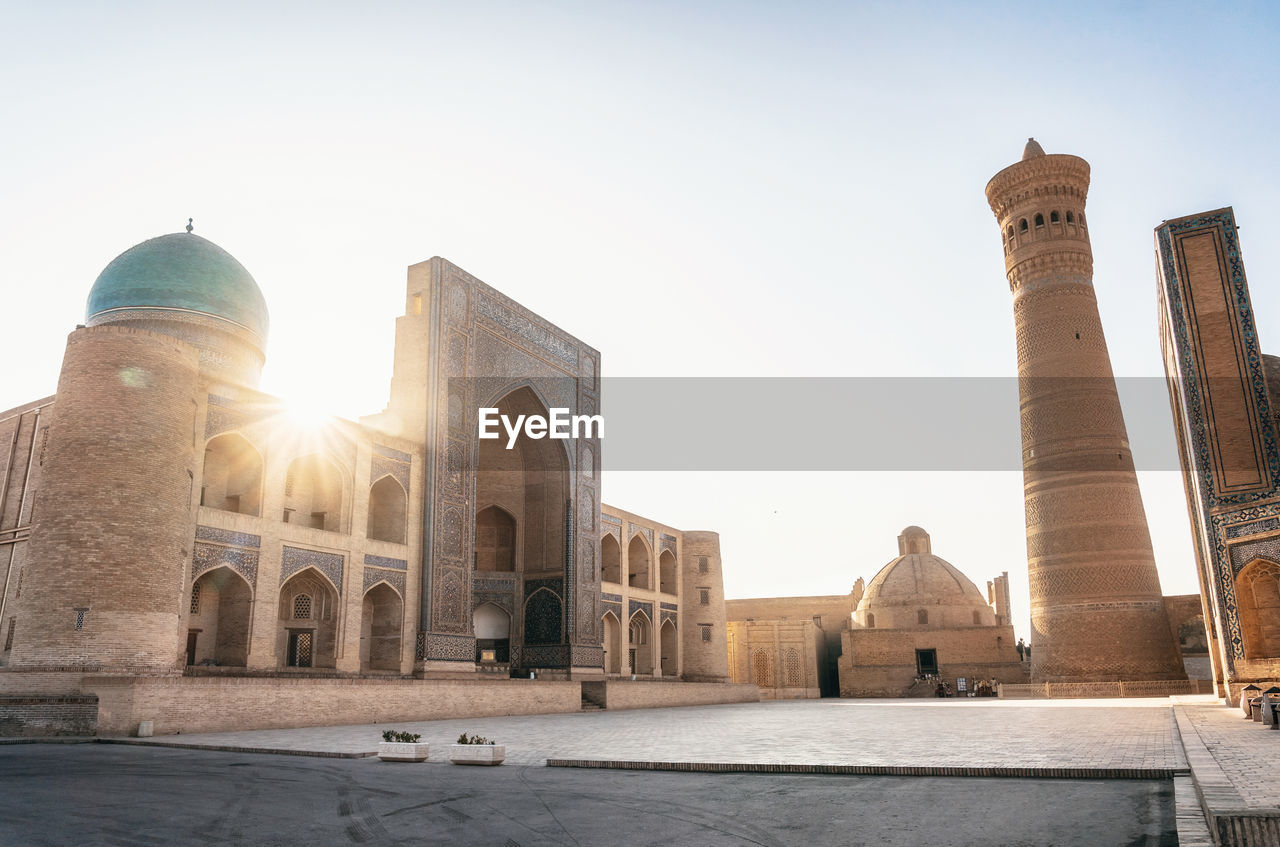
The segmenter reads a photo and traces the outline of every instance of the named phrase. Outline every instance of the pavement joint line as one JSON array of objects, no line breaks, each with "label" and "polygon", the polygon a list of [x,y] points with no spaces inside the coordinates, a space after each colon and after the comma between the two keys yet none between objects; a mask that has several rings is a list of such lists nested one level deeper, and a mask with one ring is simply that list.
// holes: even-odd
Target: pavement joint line
[{"label": "pavement joint line", "polygon": [[826,764],[650,761],[637,760],[546,759],[546,767],[717,773],[745,773],[890,776],[1087,779],[1170,779],[1187,774],[1185,770],[1169,768],[1095,768],[1081,767],[933,766],[845,765]]}]

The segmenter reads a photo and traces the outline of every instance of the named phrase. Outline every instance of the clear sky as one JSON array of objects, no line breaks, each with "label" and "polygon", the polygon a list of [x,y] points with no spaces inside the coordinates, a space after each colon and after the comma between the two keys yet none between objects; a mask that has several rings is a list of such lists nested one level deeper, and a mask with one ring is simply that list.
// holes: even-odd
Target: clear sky
[{"label": "clear sky", "polygon": [[[237,257],[259,281],[272,312],[265,390],[319,402],[350,418],[382,409],[389,386],[394,318],[403,308],[405,266],[440,254],[601,350],[605,375],[1009,377],[1016,373],[1012,312],[997,229],[982,192],[989,177],[1018,158],[1027,137],[1091,161],[1089,210],[1099,306],[1118,375],[1160,378],[1152,230],[1161,220],[1234,204],[1263,345],[1280,352],[1280,242],[1263,234],[1280,223],[1277,153],[1280,14],[1268,3],[879,4],[703,2],[631,3],[0,3],[0,255],[3,278],[0,409],[54,393],[65,336],[82,318],[86,294],[98,272],[124,248],[187,223]],[[682,528],[721,532],[728,596],[842,592],[896,555],[896,535],[910,523],[931,531],[935,551],[980,582],[1009,570],[1021,635],[1027,606],[1021,477],[1018,472],[607,473],[605,501]],[[1196,591],[1182,483],[1174,471],[1152,471],[1141,479],[1165,593]],[[815,404],[776,437],[807,442],[841,437],[844,425]],[[866,414],[948,422],[948,409],[921,395]],[[1132,435],[1139,458],[1173,450],[1168,420]],[[769,398],[744,396],[723,420],[749,415]]]}]

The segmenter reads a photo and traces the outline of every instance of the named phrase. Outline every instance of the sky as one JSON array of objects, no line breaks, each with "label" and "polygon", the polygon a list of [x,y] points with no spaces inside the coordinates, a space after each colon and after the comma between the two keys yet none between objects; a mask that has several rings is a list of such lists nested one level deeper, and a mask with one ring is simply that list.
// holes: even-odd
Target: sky
[{"label": "sky", "polygon": [[[85,298],[100,269],[129,246],[187,224],[235,255],[260,283],[272,315],[264,389],[354,418],[385,406],[407,266],[439,254],[601,351],[606,377],[792,377],[1011,378],[1017,374],[1012,309],[997,227],[982,192],[991,175],[1018,160],[1027,137],[1092,163],[1088,208],[1100,312],[1117,376],[1161,379],[1152,229],[1164,219],[1234,205],[1263,348],[1280,351],[1280,243],[1263,235],[1280,216],[1278,7],[1261,3],[886,4],[706,2],[584,3],[21,3],[0,1],[0,243],[5,329],[0,338],[0,409],[54,394],[66,334],[84,319]],[[934,550],[979,583],[1008,570],[1019,636],[1028,634],[1022,475],[1016,470],[610,471],[605,437],[604,501],[682,529],[715,529],[721,536],[727,597],[841,593],[897,555],[896,535],[911,523],[930,531]],[[1186,511],[1169,418],[1144,413],[1134,441],[1164,593],[1197,591]],[[947,428],[955,394],[905,391],[861,414]],[[775,438],[802,446],[847,436],[849,422],[817,401],[793,408]],[[769,395],[745,390],[713,423],[719,427],[769,411]],[[1016,422],[1015,406],[983,412]]]}]

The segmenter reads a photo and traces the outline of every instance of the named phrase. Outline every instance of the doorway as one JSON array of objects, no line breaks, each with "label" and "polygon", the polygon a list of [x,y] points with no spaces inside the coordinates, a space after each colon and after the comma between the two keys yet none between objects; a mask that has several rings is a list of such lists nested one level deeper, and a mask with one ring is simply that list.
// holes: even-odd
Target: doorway
[{"label": "doorway", "polygon": [[312,667],[312,651],[313,633],[309,630],[290,630],[288,644],[288,666],[293,667],[308,668]]},{"label": "doorway", "polygon": [[937,660],[936,649],[916,649],[917,670],[919,675],[924,676],[936,676],[938,673],[938,664]]}]

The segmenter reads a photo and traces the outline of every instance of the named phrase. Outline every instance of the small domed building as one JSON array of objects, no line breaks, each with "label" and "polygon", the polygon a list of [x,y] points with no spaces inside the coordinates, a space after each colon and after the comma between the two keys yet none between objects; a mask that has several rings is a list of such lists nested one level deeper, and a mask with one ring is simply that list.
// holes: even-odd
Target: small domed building
[{"label": "small domed building", "polygon": [[940,679],[958,689],[960,679],[970,691],[981,681],[1024,683],[1028,678],[1016,648],[1016,639],[1009,619],[1007,574],[989,583],[989,602],[970,579],[948,562],[932,552],[930,535],[918,526],[906,527],[898,537],[899,555],[881,568],[866,586],[854,612],[851,627],[844,632],[839,667],[841,696],[851,697],[931,695]]}]

